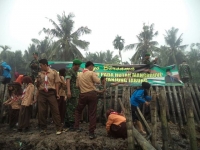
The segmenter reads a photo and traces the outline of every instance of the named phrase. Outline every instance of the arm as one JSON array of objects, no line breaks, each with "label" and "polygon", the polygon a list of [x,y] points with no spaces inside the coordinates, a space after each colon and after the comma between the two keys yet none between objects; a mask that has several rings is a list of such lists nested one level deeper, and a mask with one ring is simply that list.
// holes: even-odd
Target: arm
[{"label": "arm", "polygon": [[109,116],[107,121],[106,126],[107,133],[109,133],[110,129],[111,124],[112,126],[113,121],[111,117],[112,116]]},{"label": "arm", "polygon": [[151,101],[152,97],[150,96],[146,96],[145,99],[147,101]]},{"label": "arm", "polygon": [[100,80],[95,72],[92,72],[92,79],[94,83],[96,83],[100,84]]},{"label": "arm", "polygon": [[111,83],[111,86],[116,86],[120,84],[125,84],[125,82],[117,82],[115,83]]},{"label": "arm", "polygon": [[[144,91],[142,90],[138,90],[136,94],[135,92],[135,97],[137,101],[141,103],[145,103],[146,102],[144,98],[143,97]],[[131,96],[131,101],[133,98],[133,96]]]}]

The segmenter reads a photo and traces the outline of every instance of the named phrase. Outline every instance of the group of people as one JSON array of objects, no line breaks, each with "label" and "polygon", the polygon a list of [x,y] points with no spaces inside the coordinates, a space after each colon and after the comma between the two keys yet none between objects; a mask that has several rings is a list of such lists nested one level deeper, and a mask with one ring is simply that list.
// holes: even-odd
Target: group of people
[{"label": "group of people", "polygon": [[[97,74],[93,71],[94,67],[94,63],[90,61],[85,63],[85,68],[78,74],[79,69],[82,62],[76,58],[73,62],[72,68],[66,71],[65,68],[60,69],[59,73],[55,70],[49,67],[48,61],[45,59],[38,59],[38,53],[33,53],[34,60],[29,64],[32,71],[31,76],[21,75],[17,75],[15,82],[9,83],[11,79],[10,73],[11,67],[4,62],[0,64],[4,69],[5,80],[4,83],[8,83],[8,100],[4,102],[4,105],[11,106],[10,116],[10,120],[9,124],[12,129],[18,122],[18,131],[20,132],[29,130],[32,110],[32,105],[36,103],[37,105],[37,112],[38,124],[41,131],[40,134],[46,134],[47,126],[47,118],[48,106],[50,107],[51,115],[56,128],[56,134],[59,135],[64,131],[74,131],[81,132],[82,130],[79,125],[82,118],[82,112],[86,105],[88,106],[89,126],[89,138],[92,139],[96,138],[95,131],[98,111],[102,112],[103,107],[102,94],[107,91],[108,87],[125,83],[107,83],[105,77],[98,78]],[[107,111],[103,110],[106,114],[107,117],[106,128],[108,135],[118,138],[127,138],[126,119],[123,113],[119,113],[110,108],[107,100]],[[133,125],[137,126],[140,133],[146,134],[136,114],[137,108],[143,103],[149,105],[151,98],[148,94],[148,89],[150,88],[150,84],[144,81],[141,88],[134,91],[130,98],[131,107],[132,113]],[[150,55],[146,55],[146,60],[149,65],[156,63],[157,59],[155,59],[152,63],[148,60]]]}]

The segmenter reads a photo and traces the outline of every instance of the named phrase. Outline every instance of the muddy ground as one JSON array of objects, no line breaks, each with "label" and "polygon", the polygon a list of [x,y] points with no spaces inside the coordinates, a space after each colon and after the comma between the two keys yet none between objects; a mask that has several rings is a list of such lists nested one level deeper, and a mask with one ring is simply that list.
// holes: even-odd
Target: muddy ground
[{"label": "muddy ground", "polygon": [[[99,123],[96,130],[97,138],[93,140],[89,139],[87,130],[88,128],[88,123],[83,123],[80,125],[83,130],[81,133],[71,132],[65,132],[60,135],[55,135],[55,129],[53,124],[49,124],[48,127],[47,134],[42,136],[37,128],[37,123],[34,118],[31,122],[31,130],[28,132],[19,132],[7,129],[8,125],[6,124],[0,124],[0,150],[41,150],[97,150],[123,150],[127,149],[127,140],[119,139],[114,139],[106,136],[105,126],[103,126]],[[177,126],[172,123],[169,123],[172,141],[169,147],[172,150],[189,150],[189,141],[178,134]],[[160,123],[158,123],[158,135],[157,140],[160,147],[162,146],[161,133]],[[198,144],[200,148],[200,140]],[[137,148],[138,150],[141,148]]]}]

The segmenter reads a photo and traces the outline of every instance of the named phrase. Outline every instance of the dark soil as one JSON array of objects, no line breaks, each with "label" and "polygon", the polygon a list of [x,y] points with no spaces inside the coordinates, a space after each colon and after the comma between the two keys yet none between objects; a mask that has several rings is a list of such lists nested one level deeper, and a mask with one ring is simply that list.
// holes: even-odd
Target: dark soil
[{"label": "dark soil", "polygon": [[[83,131],[79,133],[75,132],[64,132],[60,135],[55,135],[55,129],[53,124],[48,124],[47,135],[41,135],[37,128],[37,124],[34,118],[31,122],[31,128],[29,132],[18,132],[13,130],[9,130],[7,124],[0,124],[0,150],[36,150],[34,149],[41,150],[97,150],[126,150],[128,145],[127,140],[119,139],[114,139],[106,136],[106,132],[105,127],[100,124],[97,124],[97,128],[95,132],[96,132],[97,138],[93,140],[90,140],[88,134],[88,123],[83,123],[80,125]],[[176,125],[169,123],[172,141],[169,147],[172,150],[184,150],[189,149],[189,140],[186,139],[180,136],[179,135]],[[158,134],[157,141],[160,147],[162,146],[161,130],[159,122],[158,125]]]}]

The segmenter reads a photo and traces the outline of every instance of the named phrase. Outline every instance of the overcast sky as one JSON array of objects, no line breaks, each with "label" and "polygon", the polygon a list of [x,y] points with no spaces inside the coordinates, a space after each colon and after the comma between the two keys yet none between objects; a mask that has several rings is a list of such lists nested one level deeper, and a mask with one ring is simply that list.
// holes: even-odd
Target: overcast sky
[{"label": "overcast sky", "polygon": [[[111,50],[115,51],[115,55],[119,52],[113,48],[112,42],[117,35],[123,36],[121,37],[125,39],[125,45],[133,43],[137,43],[136,35],[141,32],[143,23],[149,24],[154,23],[155,27],[159,34],[155,39],[161,45],[165,45],[163,34],[172,27],[179,28],[179,34],[183,33],[183,44],[188,44],[200,42],[200,0],[0,0],[0,45],[11,45],[12,51],[19,50],[23,51],[28,48],[32,38],[43,39],[45,35],[39,35],[38,32],[44,27],[46,28],[51,27],[51,23],[44,17],[47,17],[57,21],[56,15],[60,14],[64,11],[67,16],[70,12],[76,14],[74,19],[75,23],[74,30],[82,26],[86,26],[92,30],[91,34],[82,37],[82,39],[91,42],[88,51],[93,52]],[[133,51],[123,52],[122,56],[124,61],[131,57],[134,53],[134,49]],[[80,51],[85,54],[83,50]]]}]

